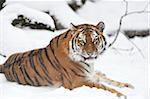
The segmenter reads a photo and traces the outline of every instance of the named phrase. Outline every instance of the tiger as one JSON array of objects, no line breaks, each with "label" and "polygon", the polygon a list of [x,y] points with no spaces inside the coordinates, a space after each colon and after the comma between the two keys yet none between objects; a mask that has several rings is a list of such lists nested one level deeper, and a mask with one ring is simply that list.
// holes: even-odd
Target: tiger
[{"label": "tiger", "polygon": [[94,88],[106,90],[112,93],[116,94],[116,96],[125,98],[127,97],[122,93],[116,90],[101,83],[102,82],[106,83],[113,86],[119,87],[123,87],[134,88],[131,84],[119,82],[111,79],[109,78],[104,74],[99,71],[95,71],[91,61],[95,60],[105,51],[107,44],[103,31],[105,27],[105,26],[104,22],[100,21],[99,23],[95,25],[91,24],[83,24],[75,25],[71,22],[71,27],[65,32],[53,38],[50,42],[46,47],[32,50],[25,52],[16,53],[12,55],[8,58],[4,64],[0,65],[0,72],[4,74],[7,80],[13,82],[17,82],[18,84],[34,86],[38,87],[39,86],[46,86],[63,87],[71,90],[79,87],[86,86],[91,87],[89,88]]}]

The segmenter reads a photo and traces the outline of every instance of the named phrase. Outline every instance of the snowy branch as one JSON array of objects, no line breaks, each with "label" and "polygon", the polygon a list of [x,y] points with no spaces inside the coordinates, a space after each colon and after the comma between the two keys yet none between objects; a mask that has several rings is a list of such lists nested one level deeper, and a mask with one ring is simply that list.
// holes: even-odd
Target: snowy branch
[{"label": "snowy branch", "polygon": [[[123,21],[124,17],[128,16],[133,14],[150,13],[150,11],[146,11],[146,9],[148,7],[148,4],[146,5],[143,10],[139,11],[128,12],[128,1],[125,0],[122,1],[125,2],[126,7],[125,7],[125,11],[124,14],[121,17],[119,21],[119,28],[117,29],[117,31],[116,31],[116,35],[113,41],[108,45],[108,48],[111,47],[115,42],[116,41],[121,29],[121,26],[122,26],[122,21]],[[137,47],[136,48],[137,48]],[[139,49],[139,48],[138,48]],[[140,50],[139,50],[140,51]],[[143,56],[143,55],[142,56]]]}]

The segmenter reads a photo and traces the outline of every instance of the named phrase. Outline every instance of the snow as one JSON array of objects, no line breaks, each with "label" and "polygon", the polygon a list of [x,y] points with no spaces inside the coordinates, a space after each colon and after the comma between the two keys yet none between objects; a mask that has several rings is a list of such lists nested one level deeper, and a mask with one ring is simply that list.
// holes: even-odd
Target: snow
[{"label": "snow", "polygon": [[[104,21],[105,25],[106,23],[106,27],[105,31],[109,32],[110,31],[118,29],[119,25],[119,21],[120,17],[124,14],[126,5],[125,4],[124,2],[118,1],[103,1],[99,2],[95,3],[97,4],[90,2],[86,2],[85,6],[82,7],[82,9],[78,10],[78,14],[82,17],[93,22],[98,23],[100,21]],[[130,15],[125,17],[123,22],[122,24],[122,28],[125,29],[147,29],[148,27],[148,13],[144,13],[142,14],[138,14]],[[128,6],[128,10],[129,12],[136,11],[140,11],[144,9],[147,4],[147,2],[143,2],[139,1],[140,2],[132,1],[132,2],[130,1]]]},{"label": "snow", "polygon": [[[12,4],[5,7],[6,8],[1,10],[2,15],[5,15],[1,17],[3,17],[8,18],[8,21],[11,21],[15,18],[17,18],[17,16],[22,14],[30,19],[34,22],[36,21],[41,22],[50,26],[53,28],[54,28],[54,24],[53,20],[50,16],[45,13],[42,12],[35,9],[30,8],[25,6],[18,3],[18,4],[17,3],[13,4]],[[5,20],[4,18],[3,20]]]},{"label": "snow", "polygon": [[37,1],[39,2],[35,1],[28,2],[24,1],[18,1],[14,2],[10,1],[7,1],[6,4],[14,3],[18,3],[23,4],[29,7],[43,11],[49,11],[52,16],[53,14],[56,18],[57,19],[58,19],[61,24],[66,27],[69,27],[71,22],[75,24],[87,23],[91,23],[93,22],[89,22],[89,21],[82,18],[73,11],[68,5],[66,1],[62,0],[58,1],[60,0],[56,1],[50,1],[52,2],[44,1],[46,2]]},{"label": "snow", "polygon": [[[124,3],[118,2],[103,2],[101,5],[101,1],[96,3],[87,2],[87,3],[82,9],[78,11],[79,16],[72,14],[72,11],[68,10],[69,8],[66,9],[66,3],[60,1],[59,6],[61,5],[63,7],[58,7],[56,8],[54,4],[59,1],[53,1],[50,7],[48,7],[48,2],[47,6],[41,3],[40,7],[40,2],[34,5],[33,2],[29,5],[30,2],[26,2],[24,7],[23,3],[20,4],[15,4],[21,8],[21,9],[17,11],[12,7],[11,2],[7,9],[3,9],[0,13],[0,53],[4,53],[8,56],[16,52],[21,52],[37,48],[41,48],[46,46],[52,38],[67,30],[65,30],[52,32],[43,30],[19,29],[11,25],[11,20],[17,16],[18,14],[23,13],[34,19],[39,21],[46,22],[46,20],[50,20],[50,17],[45,17],[46,15],[39,11],[46,8],[52,10],[56,15],[55,11],[61,11],[60,8],[65,8],[64,12],[60,12],[63,18],[61,20],[64,25],[68,27],[68,24],[73,21],[78,24],[78,23],[87,22],[89,21],[95,23],[99,23],[97,22],[103,19],[106,25],[106,29],[105,32],[117,29],[118,25],[118,19],[123,13]],[[109,77],[116,80],[130,83],[134,85],[135,89],[119,88],[112,87],[122,92],[127,95],[128,99],[149,99],[148,94],[148,74],[149,50],[148,45],[150,37],[140,38],[135,38],[131,40],[141,49],[144,56],[144,59],[136,48],[128,41],[124,35],[120,34],[117,40],[113,46],[113,47],[117,49],[107,49],[105,53],[98,58],[95,62],[95,69],[100,71],[104,73]],[[19,85],[14,82],[8,82],[2,73],[0,74],[0,95],[1,99],[21,99],[33,98],[40,99],[47,98],[54,99],[77,99],[75,98],[82,99],[84,98],[89,99],[118,99],[116,96],[106,91],[93,88],[85,87],[85,86],[75,89],[71,91],[63,88],[63,87],[59,88],[41,87],[35,87]],[[129,19],[125,19],[123,29],[127,28],[130,29],[147,29],[148,18],[146,14],[142,14],[138,17],[132,16],[126,17]],[[137,9],[138,10],[142,9],[143,5],[145,5],[145,2],[139,2],[142,4],[135,2],[132,7],[130,2],[130,8],[132,11]],[[0,64],[4,63],[7,58],[0,57]],[[32,14],[28,13],[22,7],[26,9],[30,9],[32,12]],[[36,16],[36,12],[42,13],[40,16]],[[37,9],[34,13],[33,9]],[[57,17],[60,17],[59,12]],[[138,18],[138,22],[137,23],[136,18]],[[35,19],[38,17],[40,19]],[[109,38],[106,39],[109,41]],[[78,19],[76,22],[76,18]],[[139,23],[141,24],[139,27]],[[128,49],[128,51],[124,50]]]},{"label": "snow", "polygon": [[[56,18],[59,19],[59,20],[62,24],[63,25],[67,27],[71,26],[70,25],[70,21],[71,22],[74,24],[89,23],[88,21],[83,19],[78,16],[77,15],[74,11],[73,13],[73,10],[68,6],[67,2],[64,1],[62,2],[59,1],[57,2],[50,3],[50,7],[49,5],[50,9],[50,12],[52,12],[52,14],[56,15]],[[60,7],[55,7],[58,6]],[[68,20],[65,20],[66,19]]]},{"label": "snow", "polygon": [[[33,21],[41,22],[46,24],[51,27],[54,28],[54,23],[50,16],[42,12],[38,11],[37,10],[26,7],[20,4],[13,4],[6,6],[5,9],[1,10],[0,19],[0,25],[1,31],[0,35],[1,39],[0,40],[1,41],[0,48],[1,46],[0,52],[6,54],[6,55],[10,55],[15,52],[18,52],[33,49],[33,43],[36,49],[40,44],[37,42],[39,42],[39,38],[40,36],[40,41],[42,45],[46,41],[42,39],[49,38],[50,38],[48,34],[50,32],[42,30],[44,31],[42,32],[48,35],[43,38],[42,38],[41,34],[42,34],[41,30],[39,35],[38,30],[34,31],[37,37],[37,40],[33,40],[32,38],[32,34],[33,34],[34,37],[34,33],[32,33],[31,34],[28,30],[24,30],[17,28],[13,27],[10,23],[11,23],[13,19],[17,18],[18,15],[22,14],[24,15]],[[26,34],[27,32],[31,37],[28,37]],[[14,33],[18,36],[16,38],[13,33]],[[16,49],[16,48],[20,48],[21,49]],[[32,41],[32,44],[30,44],[31,43]],[[14,40],[15,39],[17,40]],[[10,46],[7,46],[8,45]]]}]

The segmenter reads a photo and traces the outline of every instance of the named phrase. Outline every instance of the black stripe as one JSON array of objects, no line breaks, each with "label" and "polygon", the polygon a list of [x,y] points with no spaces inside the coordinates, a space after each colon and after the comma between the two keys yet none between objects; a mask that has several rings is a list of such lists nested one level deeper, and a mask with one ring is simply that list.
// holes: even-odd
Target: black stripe
[{"label": "black stripe", "polygon": [[[53,42],[52,41],[50,45],[50,49],[51,49],[55,59],[56,59],[56,61],[58,65],[58,66],[62,67],[62,68],[67,74],[68,75],[67,70],[64,68],[63,67],[58,60],[54,52],[54,49],[52,47]],[[64,75],[67,79],[71,85],[71,82],[67,77],[66,75]]]},{"label": "black stripe", "polygon": [[36,77],[34,77],[35,80],[37,84],[36,86],[40,86],[40,84]]},{"label": "black stripe", "polygon": [[33,55],[31,54],[35,51],[33,50],[31,50],[28,56],[29,56],[29,57]]},{"label": "black stripe", "polygon": [[107,44],[107,43],[105,38],[102,34],[103,39],[105,43],[106,46]]},{"label": "black stripe", "polygon": [[76,51],[78,51],[77,44],[78,40],[77,42],[77,38],[75,38],[74,43]]},{"label": "black stripe", "polygon": [[60,35],[56,37],[56,42],[58,48],[59,45],[59,38],[62,36]]},{"label": "black stripe", "polygon": [[[62,67],[64,71],[67,74],[67,76],[64,74],[64,76],[67,79],[67,81],[69,81],[70,85],[72,85],[72,84],[69,78],[70,78],[70,76],[67,71],[64,67]],[[69,76],[67,77],[67,76]],[[68,78],[69,77],[69,78]]]},{"label": "black stripe", "polygon": [[12,75],[11,75],[10,71],[12,71],[12,67],[11,69],[12,66],[8,66],[10,67],[6,67],[6,71],[8,68],[10,80],[12,81],[13,80],[14,81],[13,77],[14,77],[12,72]]},{"label": "black stripe", "polygon": [[20,66],[22,62],[22,59],[24,58],[20,58],[18,62],[18,66]]},{"label": "black stripe", "polygon": [[77,47],[77,43],[76,45],[77,40],[75,36],[72,40],[72,48],[74,52],[78,50]]},{"label": "black stripe", "polygon": [[[40,63],[40,67],[42,64],[42,67],[41,67],[45,74],[46,74],[46,78],[47,77],[50,79],[45,79],[51,84],[52,84],[51,80],[52,80],[49,76],[49,72],[48,72],[46,67],[44,63],[43,65],[43,60],[41,54],[42,49],[41,51],[40,49],[37,55],[37,57]],[[44,66],[44,71],[43,69]]]},{"label": "black stripe", "polygon": [[101,37],[103,42],[104,42],[103,48],[104,47],[105,47],[107,43],[105,37],[102,35]]},{"label": "black stripe", "polygon": [[8,72],[7,79],[11,81],[13,81],[11,79],[9,69],[8,71],[7,74]]},{"label": "black stripe", "polygon": [[82,66],[76,65],[78,67],[83,69],[87,72],[90,73],[87,69]]},{"label": "black stripe", "polygon": [[75,52],[74,45],[74,40],[73,38],[71,42],[72,44],[72,48],[73,52]]},{"label": "black stripe", "polygon": [[4,65],[10,64],[14,59],[16,55],[12,55],[12,57],[11,55],[9,59],[8,57],[8,59],[5,63]]},{"label": "black stripe", "polygon": [[22,53],[22,59],[24,57],[25,53]]},{"label": "black stripe", "polygon": [[77,44],[76,46],[77,39],[79,35],[79,34],[75,36],[74,37],[71,42],[72,44],[72,48],[73,52],[77,51],[78,49],[77,48]]},{"label": "black stripe", "polygon": [[39,50],[37,56],[38,59],[41,65],[43,66],[47,73],[48,73],[46,66],[43,64],[43,60],[41,56],[41,51],[43,50]]},{"label": "black stripe", "polygon": [[43,80],[43,78],[36,69],[35,66],[34,62],[33,57],[30,56],[29,59],[30,64],[35,73]]},{"label": "black stripe", "polygon": [[107,48],[105,48],[107,44],[107,43],[105,38],[102,34],[100,38],[102,39],[101,43],[102,41],[101,49],[102,49],[100,53],[101,55],[105,50]]},{"label": "black stripe", "polygon": [[94,31],[99,35],[100,35],[99,31],[95,30]]},{"label": "black stripe", "polygon": [[22,55],[23,54],[18,54],[16,59],[15,64],[16,65],[20,66],[21,65]]},{"label": "black stripe", "polygon": [[85,64],[85,65],[89,67],[91,66],[87,63],[83,61],[79,61]]},{"label": "black stripe", "polygon": [[[54,50],[52,49],[51,44],[54,44],[52,42],[51,43],[49,46],[49,52],[50,50],[53,55],[54,59],[56,59],[56,57],[54,54]],[[56,60],[51,63],[55,63],[52,65],[55,65],[55,67],[59,68],[55,70],[60,71],[60,66],[57,62]],[[52,56],[51,55],[51,57],[52,57]]]},{"label": "black stripe", "polygon": [[67,75],[69,77],[70,76],[67,71],[64,67],[62,67],[64,71]]},{"label": "black stripe", "polygon": [[[62,67],[62,66],[58,60],[54,52],[54,49],[52,48],[53,42],[51,42],[50,47],[51,50],[53,55],[56,62],[55,63],[57,67],[61,67]],[[59,69],[60,69],[61,68],[59,68]]]},{"label": "black stripe", "polygon": [[12,72],[15,79],[15,81],[16,79],[19,84],[19,81],[16,75],[14,70],[14,66],[17,56],[16,54],[13,58],[14,58],[14,63],[12,64],[7,64],[7,65],[10,70],[10,66],[12,66]]},{"label": "black stripe", "polygon": [[16,78],[19,84],[22,84],[20,81],[18,76],[16,72],[15,71]]},{"label": "black stripe", "polygon": [[[86,29],[83,29],[79,32],[81,33],[85,32]],[[80,27],[80,29],[81,29],[81,28]]]},{"label": "black stripe", "polygon": [[79,67],[80,66],[76,66],[77,69],[83,73],[85,72],[81,69],[81,66]]},{"label": "black stripe", "polygon": [[11,64],[15,64],[17,59],[19,55],[16,55],[14,59],[14,62]]},{"label": "black stripe", "polygon": [[52,81],[48,80],[50,79],[45,78],[46,80],[46,82],[47,80],[49,84],[53,85]]},{"label": "black stripe", "polygon": [[23,56],[24,55],[20,56],[17,60],[18,67],[19,66],[20,66],[22,62]]},{"label": "black stripe", "polygon": [[7,62],[12,63],[13,63],[15,58],[16,58],[17,54],[14,54],[10,60],[10,61]]},{"label": "black stripe", "polygon": [[62,85],[64,85],[64,79],[62,73],[61,75],[60,78],[61,76]]},{"label": "black stripe", "polygon": [[103,38],[104,37],[100,36],[100,39],[102,43],[101,46],[101,50],[103,47]]},{"label": "black stripe", "polygon": [[22,67],[19,68],[21,72],[24,79],[25,83],[29,84],[25,78],[25,76],[23,72]]},{"label": "black stripe", "polygon": [[20,82],[17,75],[14,70],[14,66],[13,64],[12,71],[13,75],[18,83],[20,84]]},{"label": "black stripe", "polygon": [[64,35],[63,39],[67,38],[68,35],[70,31],[66,31],[68,32],[64,34],[66,35]]},{"label": "black stripe", "polygon": [[85,77],[87,76],[81,75],[79,74],[72,69],[70,70],[76,75],[80,77]]},{"label": "black stripe", "polygon": [[45,53],[46,57],[53,68],[54,67],[57,71],[59,68],[53,64],[48,54],[48,52],[46,48],[44,48]]},{"label": "black stripe", "polygon": [[[14,57],[13,56],[11,62],[8,62],[8,63],[6,62],[5,66],[6,66],[10,68],[11,65],[13,65],[15,62],[17,57],[17,55],[14,55]],[[13,60],[14,60],[14,61]],[[13,61],[13,62],[12,62]]]},{"label": "black stripe", "polygon": [[22,66],[24,71],[27,78],[31,83],[33,86],[34,84],[34,83],[28,74],[25,68],[23,67],[25,66]]}]

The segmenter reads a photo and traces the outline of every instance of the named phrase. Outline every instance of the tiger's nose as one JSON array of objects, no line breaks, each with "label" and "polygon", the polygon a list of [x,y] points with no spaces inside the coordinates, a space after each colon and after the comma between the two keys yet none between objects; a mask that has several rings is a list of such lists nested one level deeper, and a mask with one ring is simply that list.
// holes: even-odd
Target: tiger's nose
[{"label": "tiger's nose", "polygon": [[92,44],[88,44],[89,47],[92,47]]},{"label": "tiger's nose", "polygon": [[91,44],[88,44],[87,47],[87,51],[89,52],[93,52],[95,50],[95,46]]},{"label": "tiger's nose", "polygon": [[88,55],[91,56],[93,55],[93,52],[87,52]]}]

